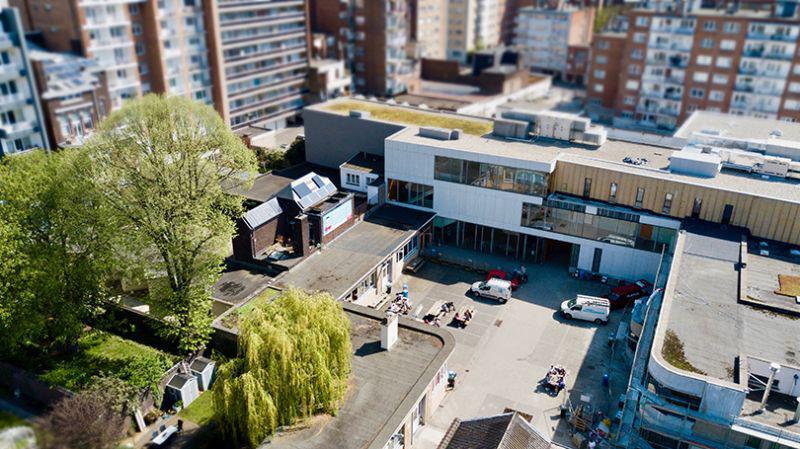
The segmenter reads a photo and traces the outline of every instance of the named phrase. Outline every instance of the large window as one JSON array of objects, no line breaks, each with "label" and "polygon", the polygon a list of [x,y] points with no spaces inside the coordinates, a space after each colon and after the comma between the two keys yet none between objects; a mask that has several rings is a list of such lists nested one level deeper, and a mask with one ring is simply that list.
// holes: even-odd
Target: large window
[{"label": "large window", "polygon": [[498,190],[509,191],[540,196],[546,195],[547,189],[548,175],[541,172],[492,164],[482,163],[440,156],[435,156],[435,179],[442,181],[464,184]]},{"label": "large window", "polygon": [[433,187],[426,185],[392,179],[389,179],[389,183],[388,196],[389,200],[402,203],[429,208],[433,208]]},{"label": "large window", "polygon": [[664,247],[669,254],[676,233],[674,229],[639,223],[639,215],[607,209],[598,209],[596,215],[585,212],[585,207],[576,204],[559,201],[546,201],[543,206],[527,203],[523,203],[521,214],[521,226],[545,230],[653,252],[660,252]]}]

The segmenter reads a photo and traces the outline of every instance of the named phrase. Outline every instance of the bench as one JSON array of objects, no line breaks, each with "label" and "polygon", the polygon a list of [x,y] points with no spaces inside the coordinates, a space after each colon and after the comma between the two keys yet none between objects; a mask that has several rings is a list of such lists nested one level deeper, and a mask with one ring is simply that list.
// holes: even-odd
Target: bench
[{"label": "bench", "polygon": [[415,273],[424,265],[425,261],[425,259],[421,257],[417,257],[409,263],[405,265],[404,270],[404,271],[408,272]]}]

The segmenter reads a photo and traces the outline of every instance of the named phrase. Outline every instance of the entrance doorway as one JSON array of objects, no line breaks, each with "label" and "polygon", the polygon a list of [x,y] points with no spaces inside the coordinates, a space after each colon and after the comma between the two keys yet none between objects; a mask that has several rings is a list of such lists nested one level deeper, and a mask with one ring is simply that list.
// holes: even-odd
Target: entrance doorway
[{"label": "entrance doorway", "polygon": [[[570,243],[549,239],[541,239],[543,242],[544,255],[543,253],[543,261],[566,267],[572,266],[571,261],[574,251],[573,247],[579,247]],[[577,266],[577,259],[574,264]]]}]

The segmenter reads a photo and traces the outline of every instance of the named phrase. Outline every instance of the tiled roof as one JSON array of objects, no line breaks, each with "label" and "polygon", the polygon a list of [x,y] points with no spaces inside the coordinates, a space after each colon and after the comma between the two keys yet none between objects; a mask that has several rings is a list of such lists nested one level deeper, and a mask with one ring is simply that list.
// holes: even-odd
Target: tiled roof
[{"label": "tiled roof", "polygon": [[550,441],[520,416],[515,412],[462,421],[456,417],[437,448],[439,449],[550,449]]}]

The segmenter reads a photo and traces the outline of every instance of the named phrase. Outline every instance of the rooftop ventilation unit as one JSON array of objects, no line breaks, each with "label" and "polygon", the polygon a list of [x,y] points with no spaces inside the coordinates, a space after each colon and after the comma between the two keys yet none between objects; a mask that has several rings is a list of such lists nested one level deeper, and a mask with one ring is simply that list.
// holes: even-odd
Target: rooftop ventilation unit
[{"label": "rooftop ventilation unit", "polygon": [[447,140],[458,140],[461,134],[461,130],[455,129],[438,128],[430,127],[422,127],[419,131],[419,135],[423,137],[446,141]]},{"label": "rooftop ventilation unit", "polygon": [[349,113],[349,117],[356,118],[369,118],[370,116],[370,112],[366,111],[356,110],[350,110]]},{"label": "rooftop ventilation unit", "polygon": [[[540,137],[598,146],[602,145],[607,140],[607,131],[602,127],[592,125],[590,119],[573,114],[569,114],[552,111],[541,111],[537,112],[513,110],[502,112],[501,117],[495,121],[494,134],[501,137],[520,138],[528,138],[530,133],[535,137]],[[523,123],[529,125],[523,128]],[[526,137],[519,137],[524,133]]]}]

